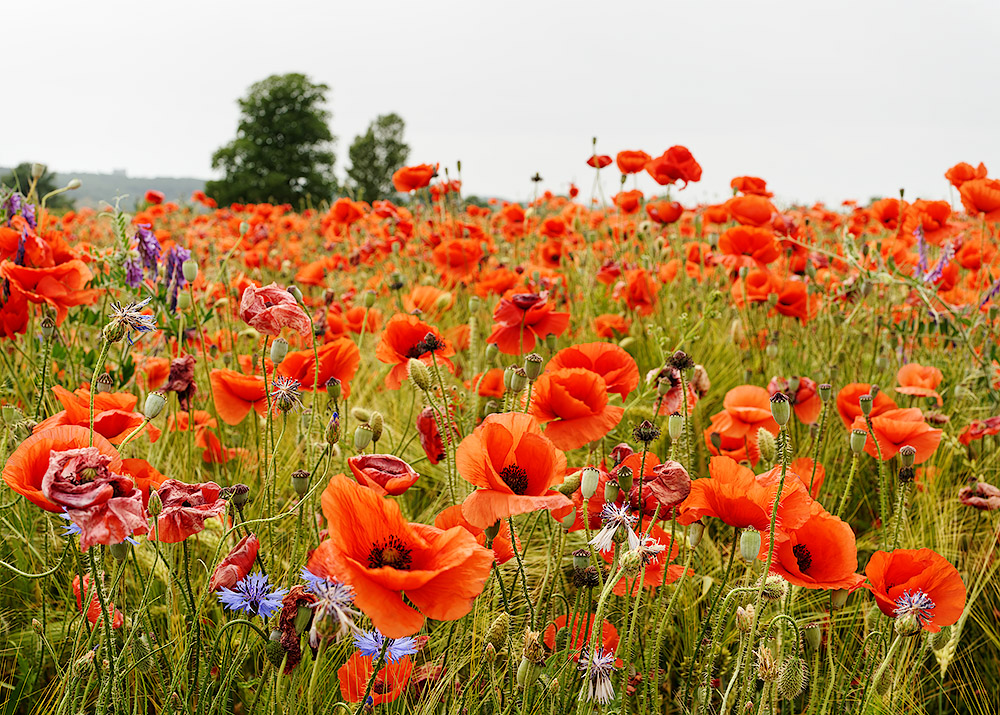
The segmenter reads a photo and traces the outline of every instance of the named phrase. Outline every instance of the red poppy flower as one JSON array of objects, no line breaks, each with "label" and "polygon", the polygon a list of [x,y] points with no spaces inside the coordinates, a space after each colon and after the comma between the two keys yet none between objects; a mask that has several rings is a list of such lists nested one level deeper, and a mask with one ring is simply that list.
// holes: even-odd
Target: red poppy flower
[{"label": "red poppy flower", "polygon": [[433,407],[425,407],[418,415],[416,419],[416,428],[420,438],[421,445],[431,465],[439,463],[445,457],[445,451],[442,436],[438,427],[436,415]]},{"label": "red poppy flower", "polygon": [[240,581],[248,575],[252,569],[259,551],[260,543],[256,535],[250,533],[241,540],[218,565],[213,572],[208,585],[208,591],[216,591],[222,588],[232,588]]},{"label": "red poppy flower", "polygon": [[967,446],[973,441],[982,439],[984,436],[991,435],[1000,434],[1000,416],[995,416],[980,420],[975,420],[960,434],[959,439],[960,443]]},{"label": "red poppy flower", "polygon": [[750,267],[755,266],[763,267],[779,258],[780,250],[772,232],[769,228],[757,228],[750,226],[735,226],[726,230],[719,239],[719,251],[718,258],[719,262],[730,268]]},{"label": "red poppy flower", "polygon": [[[460,526],[473,535],[481,546],[486,547],[486,539],[485,530],[470,523],[463,514],[461,503],[447,508],[435,517],[434,526],[442,530],[446,530],[456,526]],[[498,564],[503,564],[514,557],[510,528],[506,522],[501,520],[499,524],[499,530],[492,542],[491,548]],[[518,538],[517,543],[520,549],[520,542]]]},{"label": "red poppy flower", "polygon": [[[568,625],[569,619],[565,614],[557,617],[548,625],[543,634],[543,641],[547,648],[554,650],[558,631],[568,627],[570,634],[567,646],[572,660],[578,661],[581,653],[589,648],[596,619],[595,614],[585,613],[574,614],[574,621]],[[610,621],[604,620],[601,627],[601,644],[606,652],[612,652],[616,651],[620,641],[618,631]]]},{"label": "red poppy flower", "polygon": [[622,214],[629,215],[635,214],[639,209],[643,196],[642,192],[638,190],[633,190],[625,192],[620,192],[613,197],[614,204],[618,207]]},{"label": "red poppy flower", "polygon": [[780,391],[791,399],[793,409],[797,418],[804,424],[814,424],[818,419],[822,409],[822,401],[818,394],[816,382],[809,378],[801,377],[788,379],[774,376],[767,386],[768,393],[771,397]]},{"label": "red poppy flower", "polygon": [[594,318],[593,324],[594,332],[597,337],[612,339],[620,335],[626,335],[629,331],[629,324],[621,315],[613,314],[603,314]]},{"label": "red poppy flower", "polygon": [[164,193],[156,190],[148,190],[145,194],[145,200],[148,204],[157,205],[162,204],[165,198]]},{"label": "red poppy flower", "polygon": [[934,397],[938,406],[942,405],[942,398],[936,389],[944,378],[939,369],[929,366],[923,366],[916,363],[909,363],[900,368],[896,377],[898,385],[895,389],[897,393],[915,396]]},{"label": "red poppy flower", "polygon": [[[813,501],[810,506],[809,517],[805,522],[794,528],[783,528],[785,538],[776,539],[771,572],[779,574],[791,583],[809,589],[854,589],[863,579],[857,572],[857,551],[854,534],[850,526],[837,517],[830,514],[817,502]],[[769,548],[769,542],[765,531],[762,540],[759,558],[766,561]]]},{"label": "red poppy flower", "polygon": [[483,374],[478,374],[466,385],[470,389],[475,389],[480,396],[487,397],[502,398],[505,392],[505,388],[503,383],[504,371],[502,368],[492,368]]},{"label": "red poppy flower", "polygon": [[625,271],[624,297],[629,308],[636,311],[640,316],[648,316],[653,314],[657,301],[657,294],[658,290],[655,283],[646,269],[637,268]]},{"label": "red poppy flower", "polygon": [[[378,671],[369,697],[374,706],[395,701],[400,697],[408,684],[413,670],[413,663],[408,656],[387,664]],[[364,656],[356,651],[337,672],[337,679],[340,683],[341,695],[347,702],[360,703],[365,694],[374,670],[373,657]]]},{"label": "red poppy flower", "polygon": [[150,538],[166,543],[178,543],[203,530],[205,519],[224,514],[228,503],[219,497],[220,487],[213,482],[194,484],[188,484],[172,479],[167,479],[158,491],[162,504],[162,510],[157,518],[158,532],[153,534]]},{"label": "red poppy flower", "polygon": [[[837,409],[845,426],[850,428],[856,419],[863,415],[859,402],[860,397],[867,394],[871,394],[871,385],[864,383],[850,383],[839,390],[836,400]],[[871,416],[875,417],[887,411],[896,409],[896,403],[880,389],[875,395],[872,405]]]},{"label": "red poppy flower", "polygon": [[633,174],[641,172],[652,158],[650,155],[643,151],[624,150],[618,153],[616,157],[616,163],[622,174]]},{"label": "red poppy flower", "polygon": [[647,214],[651,220],[664,225],[673,223],[679,220],[683,214],[684,210],[679,202],[658,201],[648,202],[645,207]]},{"label": "red poppy flower", "polygon": [[61,325],[67,316],[69,308],[96,302],[103,292],[97,289],[85,289],[84,287],[93,277],[93,273],[84,261],[76,258],[57,265],[38,268],[19,265],[6,261],[0,264],[0,275],[23,294],[32,303],[45,303],[56,311],[56,324]]},{"label": "red poppy flower", "polygon": [[[872,427],[880,448],[882,460],[887,460],[896,455],[901,447],[909,445],[916,450],[915,463],[920,464],[929,459],[942,439],[942,430],[932,428],[926,424],[921,410],[914,408],[905,408],[886,411],[871,417]],[[870,456],[878,458],[878,451],[869,434],[865,443],[865,450]],[[851,429],[867,429],[864,417],[857,417]]]},{"label": "red poppy flower", "polygon": [[[357,371],[360,361],[360,353],[355,343],[350,338],[337,338],[318,347],[319,360],[318,383],[320,391],[325,391],[327,381],[331,378],[337,378],[341,382],[343,398],[350,396],[350,383]],[[293,379],[298,380],[303,391],[311,391],[316,378],[315,357],[312,349],[287,353],[277,369],[278,374]]]},{"label": "red poppy flower", "polygon": [[[438,330],[412,315],[396,314],[388,321],[376,350],[376,357],[383,363],[394,364],[393,368],[387,376],[385,383],[387,388],[392,390],[399,389],[407,375],[407,364],[410,359],[418,359],[429,366],[436,364],[447,368],[449,372],[454,372],[454,366],[448,358],[456,353],[450,343],[443,338]],[[433,352],[429,349],[428,336],[432,337],[436,346]]]},{"label": "red poppy flower", "polygon": [[903,615],[914,615],[924,630],[935,633],[943,627],[956,623],[963,612],[966,598],[966,588],[956,568],[942,556],[931,550],[926,548],[917,550],[897,549],[891,552],[877,551],[871,557],[864,572],[868,580],[865,587],[872,592],[881,611],[891,618]]},{"label": "red poppy flower", "polygon": [[826,476],[825,469],[822,464],[814,463],[812,459],[808,457],[801,457],[792,460],[788,468],[791,474],[796,475],[802,485],[810,494],[814,499],[818,498],[821,488]]},{"label": "red poppy flower", "polygon": [[[397,503],[386,499],[339,474],[332,477],[322,497],[322,508],[328,524],[329,535],[312,554],[307,568],[316,575],[335,578],[354,587],[356,604],[370,617],[375,627],[387,637],[397,638],[413,634],[421,628],[426,617],[438,620],[455,620],[470,612],[474,600],[481,592],[493,562],[493,553],[479,546],[473,536],[462,527],[454,527],[445,531],[428,525],[408,523],[404,520]],[[403,594],[413,607],[403,601]]]},{"label": "red poppy flower", "polygon": [[987,175],[987,170],[985,166],[982,162],[975,168],[965,162],[960,162],[948,170],[944,175],[956,189],[961,189],[962,184],[973,179],[985,179]]},{"label": "red poppy flower", "polygon": [[532,415],[511,412],[491,415],[458,445],[456,463],[460,476],[478,488],[467,497],[463,504],[463,514],[468,521],[479,528],[487,528],[501,518],[548,508],[558,518],[568,514],[572,505],[568,497],[549,489],[563,480],[566,466],[565,457],[542,431]]},{"label": "red poppy flower", "polygon": [[332,223],[344,226],[348,226],[360,220],[364,217],[364,205],[358,202],[353,201],[345,196],[335,201],[331,207],[328,216]]},{"label": "red poppy flower", "polygon": [[405,193],[423,188],[429,185],[433,177],[437,175],[439,164],[431,165],[427,164],[415,165],[417,166],[402,167],[394,172],[392,178],[393,184],[396,190],[400,192]]},{"label": "red poppy flower", "polygon": [[985,214],[986,220],[991,222],[1000,221],[1000,181],[983,178],[981,179],[974,179],[964,182],[959,189],[960,194],[963,205],[969,214],[974,216]]},{"label": "red poppy flower", "polygon": [[624,411],[622,407],[609,405],[607,384],[602,376],[586,368],[564,368],[543,373],[536,382],[531,407],[533,415],[542,423],[546,424],[546,435],[557,448],[565,450],[575,449],[603,437],[621,421]]},{"label": "red poppy flower", "polygon": [[719,434],[722,441],[719,451],[734,458],[746,459],[754,463],[760,458],[757,449],[758,430],[763,427],[777,436],[778,426],[771,415],[769,396],[766,389],[754,386],[745,385],[730,390],[724,399],[724,410],[711,417],[711,423],[704,433],[706,444],[712,453],[717,453],[711,439],[713,433]]},{"label": "red poppy flower", "polygon": [[403,460],[393,455],[379,454],[360,454],[347,459],[348,465],[358,483],[371,489],[382,496],[388,495],[397,496],[403,493],[417,482],[420,475],[408,464]]},{"label": "red poppy flower", "polygon": [[733,178],[730,184],[731,188],[746,195],[757,195],[769,198],[774,195],[766,189],[766,181],[758,177],[746,176]]},{"label": "red poppy flower", "polygon": [[639,372],[635,361],[629,353],[619,346],[610,343],[596,342],[577,345],[562,349],[553,355],[546,366],[546,372],[555,371],[565,368],[583,368],[598,374],[604,379],[608,392],[617,394],[624,400],[639,384]]},{"label": "red poppy flower", "polygon": [[777,212],[772,203],[765,197],[756,195],[736,196],[725,203],[732,219],[746,227],[765,227],[770,224]]},{"label": "red poppy flower", "polygon": [[260,288],[253,285],[247,286],[242,295],[240,307],[240,318],[261,333],[275,337],[279,335],[282,328],[290,328],[297,331],[300,335],[308,335],[310,331],[310,324],[307,316],[297,302],[288,291],[276,283]]},{"label": "red poppy flower", "polygon": [[612,158],[607,155],[598,155],[594,154],[586,162],[588,166],[599,169],[606,167],[612,163]]},{"label": "red poppy flower", "polygon": [[518,293],[508,295],[500,300],[494,312],[494,328],[487,340],[488,343],[495,343],[503,354],[518,355],[534,350],[537,341],[544,341],[548,334],[559,336],[565,332],[569,323],[569,313],[555,311],[553,307],[548,301],[548,292],[538,294]]},{"label": "red poppy flower", "polygon": [[213,369],[210,374],[215,404],[219,416],[226,424],[236,425],[243,421],[251,410],[256,410],[258,414],[263,415],[267,413],[267,399],[263,377],[243,374],[230,369]]},{"label": "red poppy flower", "polygon": [[[86,611],[86,616],[91,625],[97,625],[101,620],[103,616],[97,589],[91,589],[92,581],[92,575],[88,572],[84,577],[82,593],[80,586],[80,575],[75,576],[73,580],[73,590],[75,595],[78,610],[83,613],[83,600],[90,597]],[[113,629],[121,628],[124,624],[124,615],[116,609],[113,603],[108,603],[107,607],[111,620]]]},{"label": "red poppy flower", "polygon": [[661,156],[650,161],[646,166],[646,170],[659,185],[668,185],[683,180],[685,188],[689,182],[697,182],[701,180],[702,169],[688,149],[682,146],[674,146],[669,149]]}]

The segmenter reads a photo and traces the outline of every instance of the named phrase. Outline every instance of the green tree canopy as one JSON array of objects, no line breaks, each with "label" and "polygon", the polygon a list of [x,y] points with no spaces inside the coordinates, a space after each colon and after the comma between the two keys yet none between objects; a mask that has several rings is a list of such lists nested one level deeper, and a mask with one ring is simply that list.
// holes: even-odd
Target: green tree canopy
[{"label": "green tree canopy", "polygon": [[312,83],[304,74],[293,73],[284,75],[273,75],[251,86],[246,97],[238,101],[241,115],[235,140],[216,151],[212,158],[212,169],[223,170],[224,178],[206,183],[206,193],[223,205],[235,202],[263,202],[290,203],[297,207],[305,200],[319,201],[330,199],[336,191],[336,180],[333,173],[335,157],[332,149],[335,139],[329,127],[330,112],[324,108],[328,85]]},{"label": "green tree canopy", "polygon": [[366,133],[356,137],[349,148],[350,167],[347,171],[348,179],[348,189],[356,200],[372,201],[392,197],[396,193],[392,183],[392,174],[405,164],[411,148],[403,141],[405,122],[398,114],[391,113],[378,116],[368,127]]},{"label": "green tree canopy", "polygon": [[[32,163],[25,162],[18,165],[13,169],[0,177],[0,185],[19,190],[22,194],[27,195],[32,183],[31,175],[32,171]],[[55,190],[62,187],[57,186],[55,174],[46,169],[39,179],[35,189],[38,200]],[[72,200],[64,194],[58,194],[47,199],[46,207],[51,209],[70,208],[73,204]]]}]

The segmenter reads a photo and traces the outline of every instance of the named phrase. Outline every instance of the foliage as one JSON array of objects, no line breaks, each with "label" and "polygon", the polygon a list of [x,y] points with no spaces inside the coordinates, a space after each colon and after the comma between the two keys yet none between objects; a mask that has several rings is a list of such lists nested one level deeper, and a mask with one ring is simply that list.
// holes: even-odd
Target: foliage
[{"label": "foliage", "polygon": [[350,167],[347,171],[348,178],[347,189],[355,200],[370,202],[395,196],[396,192],[392,183],[392,173],[405,164],[409,155],[410,148],[404,141],[405,122],[398,114],[391,113],[379,116],[370,123],[365,133],[356,137],[349,148]]},{"label": "foliage", "polygon": [[[12,189],[17,189],[26,195],[32,184],[32,163],[24,162],[0,177],[0,186],[5,186]],[[40,198],[61,187],[55,174],[46,168],[35,185],[35,195]],[[46,200],[46,206],[53,209],[61,209],[70,208],[74,202],[65,194],[58,194]]]}]

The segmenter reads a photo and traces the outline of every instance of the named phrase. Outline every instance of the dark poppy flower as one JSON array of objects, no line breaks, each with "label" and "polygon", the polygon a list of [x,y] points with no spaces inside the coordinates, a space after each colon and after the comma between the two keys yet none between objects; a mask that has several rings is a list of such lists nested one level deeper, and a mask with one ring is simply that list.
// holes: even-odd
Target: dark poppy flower
[{"label": "dark poppy flower", "polygon": [[598,169],[604,168],[612,163],[612,158],[607,155],[596,155],[596,154],[587,159],[587,165]]},{"label": "dark poppy flower", "polygon": [[190,410],[192,397],[197,393],[197,386],[194,381],[194,372],[196,361],[194,355],[185,355],[171,360],[167,382],[162,389],[168,392],[176,392],[180,408],[185,411]]}]

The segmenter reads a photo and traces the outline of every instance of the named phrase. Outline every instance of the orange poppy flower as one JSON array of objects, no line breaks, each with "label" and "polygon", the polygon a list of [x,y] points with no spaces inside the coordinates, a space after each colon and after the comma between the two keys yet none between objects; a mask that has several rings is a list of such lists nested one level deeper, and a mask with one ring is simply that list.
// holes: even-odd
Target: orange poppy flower
[{"label": "orange poppy flower", "polygon": [[679,220],[682,216],[684,211],[683,207],[680,203],[661,200],[662,201],[648,202],[645,207],[647,214],[651,220],[664,225],[673,223]]},{"label": "orange poppy flower", "polygon": [[140,458],[122,459],[121,473],[131,478],[136,488],[142,493],[143,505],[148,505],[150,491],[157,491],[167,478],[144,459]]},{"label": "orange poppy flower", "polygon": [[449,283],[454,283],[468,280],[478,268],[483,253],[481,240],[476,239],[449,239],[442,242],[433,249],[432,256],[435,265],[442,273]]},{"label": "orange poppy flower", "polygon": [[674,146],[669,149],[661,156],[648,162],[645,168],[652,178],[660,185],[666,185],[673,184],[678,181],[684,181],[684,189],[689,182],[699,182],[702,175],[702,168],[687,148],[682,146]]},{"label": "orange poppy flower", "polygon": [[417,166],[402,167],[394,172],[392,178],[393,184],[396,190],[403,193],[407,193],[428,186],[433,177],[437,175],[439,164],[431,165],[427,164],[415,165]]},{"label": "orange poppy flower", "polygon": [[[859,403],[859,397],[871,393],[871,385],[864,383],[850,383],[839,390],[836,400],[837,409],[845,426],[850,428],[856,419],[863,415]],[[881,390],[875,395],[872,405],[871,417],[877,416],[887,411],[896,409],[896,403]]]},{"label": "orange poppy flower", "polygon": [[6,261],[0,264],[0,275],[18,288],[29,301],[36,303],[45,303],[56,311],[56,324],[61,325],[67,316],[70,307],[94,303],[103,294],[101,290],[83,288],[93,277],[91,270],[82,260],[75,259],[53,266],[38,268],[18,265]]},{"label": "orange poppy flower", "polygon": [[[936,449],[942,438],[942,430],[931,428],[924,420],[921,410],[917,408],[905,408],[901,409],[888,410],[876,416],[871,416],[872,427],[880,448],[882,459],[887,460],[896,455],[901,447],[908,445],[916,449],[915,463],[920,464],[927,460]],[[878,458],[878,451],[869,434],[865,443],[865,450],[870,456]],[[864,417],[857,417],[851,429],[867,429]]]},{"label": "orange poppy flower", "polygon": [[542,431],[532,415],[511,412],[490,415],[458,445],[456,463],[460,476],[478,488],[467,497],[462,505],[465,518],[476,527],[485,529],[501,519],[548,508],[557,519],[569,513],[572,504],[568,497],[549,489],[563,480],[566,466],[565,456]]},{"label": "orange poppy flower", "polygon": [[[413,668],[412,660],[407,656],[398,660],[388,663],[378,671],[369,697],[374,706],[395,701],[400,697],[409,683]],[[373,657],[354,652],[337,672],[337,679],[340,683],[341,695],[347,702],[360,703],[366,692],[368,683],[372,677],[374,669]]]},{"label": "orange poppy flower", "polygon": [[616,155],[616,163],[622,174],[633,174],[641,172],[652,158],[650,155],[643,151],[622,150]]},{"label": "orange poppy flower", "polygon": [[593,325],[594,331],[596,336],[604,338],[612,339],[619,335],[626,335],[629,331],[629,327],[628,323],[621,315],[613,314],[603,314],[594,318]]},{"label": "orange poppy flower", "polygon": [[758,228],[751,226],[735,226],[726,230],[719,239],[718,253],[718,261],[729,268],[751,267],[756,266],[763,267],[780,257],[780,250],[774,238],[773,232],[768,228]]},{"label": "orange poppy flower", "polygon": [[776,435],[779,427],[771,415],[769,394],[766,389],[754,386],[744,385],[730,390],[724,399],[724,410],[710,418],[710,424],[704,434],[708,448],[712,453],[716,453],[716,448],[712,445],[711,438],[712,433],[718,433],[722,439],[721,452],[734,458],[747,459],[753,463],[758,460],[757,441],[758,429],[764,428]]},{"label": "orange poppy flower", "polygon": [[942,372],[937,368],[930,366],[923,366],[916,363],[910,363],[900,368],[896,377],[898,385],[895,389],[897,393],[915,396],[934,397],[938,406],[942,405],[942,398],[936,390],[943,379]]},{"label": "orange poppy flower", "polygon": [[744,226],[763,227],[771,223],[773,217],[778,211],[766,197],[758,195],[746,195],[733,198],[726,202],[726,206],[732,219]]},{"label": "orange poppy flower", "polygon": [[[810,506],[809,517],[805,522],[794,528],[783,527],[784,538],[776,540],[770,572],[779,574],[791,583],[809,589],[853,589],[864,579],[856,572],[858,565],[855,537],[850,525],[830,514],[817,502],[813,501]],[[763,535],[759,557],[765,562],[770,547],[766,531]]]},{"label": "orange poppy flower", "polygon": [[453,293],[428,285],[417,285],[406,295],[402,299],[404,309],[408,312],[420,311],[425,314],[438,315],[448,310],[454,305],[455,299]]},{"label": "orange poppy flower", "polygon": [[643,196],[642,192],[638,190],[633,190],[625,192],[620,192],[613,197],[614,204],[618,207],[622,214],[629,215],[635,214],[639,209]]},{"label": "orange poppy flower", "polygon": [[657,301],[657,288],[652,278],[646,270],[641,268],[625,271],[624,297],[628,306],[642,316],[649,316],[654,312]]},{"label": "orange poppy flower", "polygon": [[773,193],[769,192],[766,187],[766,181],[758,177],[746,176],[733,178],[730,185],[732,189],[747,195],[756,195],[768,198],[772,197]]},{"label": "orange poppy flower", "polygon": [[[42,492],[42,481],[48,468],[51,453],[87,447],[90,443],[90,433],[88,428],[74,425],[63,425],[35,433],[21,443],[8,459],[3,470],[4,481],[13,490],[41,508],[54,513],[62,512],[64,508],[46,498]],[[110,472],[118,474],[122,473],[122,460],[114,445],[100,434],[94,433],[93,446],[112,459],[107,467]]]},{"label": "orange poppy flower", "polygon": [[[758,477],[750,470],[725,455],[711,458],[709,467],[710,477],[692,480],[690,494],[679,510],[678,523],[688,525],[706,516],[718,518],[730,526],[741,528],[752,527],[763,533],[769,533],[771,515],[780,477],[780,467],[776,475],[774,470]],[[778,522],[781,532],[779,539],[784,537],[784,531],[799,527],[809,518],[812,500],[799,480],[786,476],[778,508]]]},{"label": "orange poppy flower", "polygon": [[347,464],[358,483],[373,490],[381,496],[389,495],[398,496],[415,484],[420,475],[405,461],[393,455],[377,454],[359,454],[348,459]]},{"label": "orange poppy flower", "polygon": [[163,357],[148,357],[141,361],[141,372],[145,379],[144,387],[150,391],[159,389],[167,382],[170,372],[171,360]]},{"label": "orange poppy flower", "polygon": [[[391,390],[399,389],[407,375],[407,363],[412,358],[418,359],[430,366],[436,363],[454,374],[454,366],[448,358],[455,354],[451,344],[443,338],[438,330],[412,315],[396,314],[388,321],[376,350],[376,356],[382,363],[395,364],[385,380],[386,387]],[[427,340],[429,336],[433,338],[435,348],[433,354]]]},{"label": "orange poppy flower", "polygon": [[[551,650],[555,649],[557,632],[567,627],[570,632],[568,644],[571,659],[575,661],[579,660],[580,653],[588,649],[596,619],[595,614],[587,613],[574,614],[574,620],[568,626],[569,620],[565,614],[557,617],[548,625],[542,636],[544,644]],[[605,652],[615,652],[620,642],[618,631],[610,621],[604,620],[601,627],[601,642]]]},{"label": "orange poppy flower", "polygon": [[501,368],[492,368],[484,374],[478,374],[466,385],[470,389],[476,389],[479,395],[485,397],[489,397],[502,398],[505,392],[504,381],[504,370]]},{"label": "orange poppy flower", "polygon": [[[486,539],[485,530],[470,523],[464,516],[461,503],[445,509],[435,517],[434,526],[442,530],[446,530],[456,526],[460,526],[476,537],[477,543],[486,548]],[[499,530],[492,542],[491,548],[498,564],[503,564],[514,557],[510,528],[506,522],[501,520],[499,524]],[[520,542],[518,538],[518,548],[520,548]]]},{"label": "orange poppy flower", "polygon": [[973,179],[984,179],[987,175],[987,170],[985,166],[982,162],[975,168],[965,162],[960,162],[948,170],[944,175],[956,189],[961,189],[962,184]]},{"label": "orange poppy flower", "polygon": [[[322,508],[328,524],[329,535],[312,554],[307,568],[316,575],[335,578],[354,587],[356,604],[370,617],[375,627],[387,637],[397,638],[413,634],[421,628],[426,617],[438,620],[455,620],[470,612],[474,600],[481,592],[493,562],[493,553],[479,546],[469,532],[458,526],[445,530],[404,521],[398,505],[338,474],[332,477],[322,496]],[[403,601],[404,593],[411,606]]]},{"label": "orange poppy flower", "polygon": [[531,407],[532,413],[540,423],[546,424],[546,435],[557,448],[565,450],[576,449],[603,437],[620,422],[624,413],[624,408],[608,404],[608,389],[604,377],[586,368],[562,368],[543,373],[536,382]]},{"label": "orange poppy flower", "polygon": [[503,354],[518,355],[534,350],[537,341],[544,341],[548,334],[559,336],[565,332],[569,324],[569,312],[556,312],[548,300],[548,292],[538,294],[530,293],[514,293],[502,298],[494,311],[494,328],[487,340],[488,343],[495,343]]},{"label": "orange poppy flower", "polygon": [[969,214],[975,216],[984,214],[987,221],[1000,221],[1000,181],[984,178],[970,180],[963,183],[959,190],[963,205]]},{"label": "orange poppy flower", "polygon": [[904,615],[914,615],[924,630],[935,633],[943,627],[956,623],[964,610],[966,598],[966,588],[957,569],[942,556],[931,550],[926,548],[917,550],[897,549],[891,552],[875,551],[864,570],[868,580],[864,587],[872,592],[881,611],[892,618]]},{"label": "orange poppy flower", "polygon": [[767,391],[772,396],[780,391],[791,399],[794,412],[797,418],[804,424],[814,424],[818,419],[822,409],[822,401],[817,392],[817,384],[811,378],[801,377],[788,379],[775,377],[768,383]]},{"label": "orange poppy flower", "polygon": [[[336,378],[341,382],[343,398],[350,396],[350,383],[357,371],[360,361],[360,352],[353,340],[345,337],[332,340],[318,347],[317,351],[319,360],[318,382],[320,391],[326,391],[326,383],[331,378]],[[316,377],[315,358],[313,349],[287,353],[277,370],[279,375],[298,380],[303,391],[311,391]]]},{"label": "orange poppy flower", "polygon": [[[133,411],[137,401],[136,396],[125,393],[99,393],[94,398],[94,432],[105,437],[114,444],[119,444],[137,427],[145,422],[144,415]],[[81,388],[73,392],[57,385],[51,389],[65,409],[54,414],[36,425],[34,432],[40,432],[62,425],[76,425],[90,428],[90,419],[89,390]],[[156,442],[162,431],[151,424],[147,424],[145,431],[147,438],[152,442]]]},{"label": "orange poppy flower", "polygon": [[[796,475],[802,484],[814,499],[818,498],[821,488],[826,476],[825,469],[822,464],[816,463],[814,468],[814,463],[812,459],[808,457],[801,457],[793,460],[789,465],[789,469],[792,474]],[[812,484],[810,490],[810,481]]]},{"label": "orange poppy flower", "polygon": [[258,414],[263,415],[267,413],[267,399],[263,376],[248,376],[230,369],[214,369],[209,373],[216,407],[219,416],[226,424],[236,425],[243,421],[251,410],[256,410]]},{"label": "orange poppy flower", "polygon": [[635,361],[629,353],[619,346],[609,343],[595,342],[577,345],[562,349],[553,355],[546,366],[546,372],[551,372],[566,368],[583,368],[598,374],[604,379],[608,392],[617,394],[624,400],[639,384],[639,372]]}]

